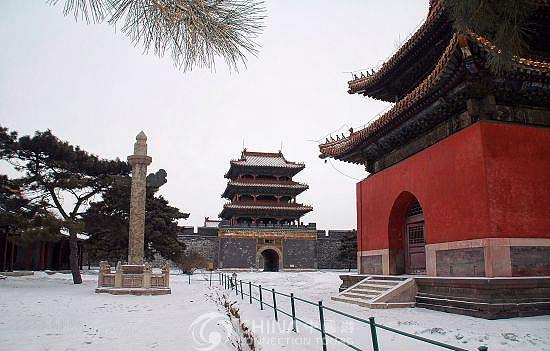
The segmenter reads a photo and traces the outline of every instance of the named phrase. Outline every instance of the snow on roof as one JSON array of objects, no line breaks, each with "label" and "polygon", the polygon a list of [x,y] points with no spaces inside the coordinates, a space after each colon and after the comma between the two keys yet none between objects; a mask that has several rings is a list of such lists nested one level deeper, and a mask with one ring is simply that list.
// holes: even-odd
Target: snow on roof
[{"label": "snow on roof", "polygon": [[301,163],[290,162],[286,160],[281,152],[277,153],[251,152],[245,151],[242,152],[241,159],[232,161],[230,162],[236,165],[250,166],[269,167],[280,167],[297,168],[301,168],[305,165]]},{"label": "snow on roof", "polygon": [[264,187],[287,188],[308,188],[308,185],[296,182],[277,183],[273,182],[269,182],[264,183],[259,181],[245,181],[240,180],[236,181],[228,181],[228,185],[236,186],[253,187]]}]

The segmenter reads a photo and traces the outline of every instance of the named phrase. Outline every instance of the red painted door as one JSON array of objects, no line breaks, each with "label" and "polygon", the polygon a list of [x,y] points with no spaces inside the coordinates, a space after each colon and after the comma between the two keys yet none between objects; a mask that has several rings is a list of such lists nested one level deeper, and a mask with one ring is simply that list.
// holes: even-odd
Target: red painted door
[{"label": "red painted door", "polygon": [[425,274],[426,270],[425,238],[424,231],[424,222],[410,223],[406,225],[406,270],[408,274]]}]

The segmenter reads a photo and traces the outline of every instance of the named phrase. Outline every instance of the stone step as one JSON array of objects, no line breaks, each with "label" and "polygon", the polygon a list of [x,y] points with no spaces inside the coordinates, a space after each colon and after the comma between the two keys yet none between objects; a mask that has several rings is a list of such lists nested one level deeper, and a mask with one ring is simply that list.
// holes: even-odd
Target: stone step
[{"label": "stone step", "polygon": [[370,300],[379,295],[377,295],[357,294],[352,291],[349,292],[344,293],[340,296],[343,296],[360,299],[366,300]]},{"label": "stone step", "polygon": [[372,283],[373,284],[387,286],[394,286],[399,284],[403,281],[397,280],[389,280],[373,279],[369,279],[370,280],[366,280],[364,283],[370,284]]},{"label": "stone step", "polygon": [[347,303],[358,305],[364,307],[370,307],[370,303],[368,301],[359,299],[347,298],[343,297],[340,295],[341,296],[332,297],[331,299],[334,301],[342,302]]},{"label": "stone step", "polygon": [[382,280],[387,281],[402,282],[408,279],[407,277],[402,277],[391,275],[373,275],[372,277],[371,275],[371,280]]},{"label": "stone step", "polygon": [[385,291],[390,289],[394,287],[396,285],[382,285],[371,283],[365,283],[357,286],[355,287],[358,288],[372,289],[374,290]]},{"label": "stone step", "polygon": [[355,288],[350,291],[351,292],[361,294],[375,295],[379,295],[385,292],[385,290],[381,290],[365,288]]},{"label": "stone step", "polygon": [[330,298],[334,301],[357,305],[368,308],[377,309],[403,308],[410,308],[414,307],[414,303],[407,302],[401,303],[374,303],[363,300],[359,300],[350,298],[346,298],[339,296]]}]

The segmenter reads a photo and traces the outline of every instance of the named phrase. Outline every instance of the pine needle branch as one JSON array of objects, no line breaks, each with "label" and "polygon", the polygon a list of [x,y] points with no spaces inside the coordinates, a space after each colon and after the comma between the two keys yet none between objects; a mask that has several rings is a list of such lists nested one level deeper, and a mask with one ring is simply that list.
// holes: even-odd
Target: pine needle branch
[{"label": "pine needle branch", "polygon": [[474,32],[486,37],[494,43],[498,50],[489,54],[488,61],[489,68],[493,73],[500,75],[511,69],[514,56],[520,56],[528,49],[527,40],[529,33],[528,17],[533,10],[532,2],[528,0],[444,0],[455,30],[460,33]]},{"label": "pine needle branch", "polygon": [[[237,71],[240,64],[246,66],[247,54],[257,55],[259,45],[256,40],[262,31],[265,17],[264,2],[257,0],[87,0],[65,0],[64,15],[72,14],[74,18],[96,23],[105,21],[113,26],[122,21],[122,32],[127,35],[134,45],[141,46],[146,53],[152,51],[160,58],[169,53],[176,67],[185,71],[198,67],[214,69],[217,56],[223,58],[230,69]],[[53,4],[57,4],[60,0],[48,0]]]}]

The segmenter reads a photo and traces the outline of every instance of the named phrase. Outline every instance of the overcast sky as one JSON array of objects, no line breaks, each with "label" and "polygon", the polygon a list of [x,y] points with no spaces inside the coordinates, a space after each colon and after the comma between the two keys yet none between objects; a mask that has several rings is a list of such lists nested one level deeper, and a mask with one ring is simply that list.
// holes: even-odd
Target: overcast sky
[{"label": "overcast sky", "polygon": [[348,72],[377,65],[383,62],[424,19],[428,8],[428,0],[365,0],[361,1],[281,0],[266,1],[267,16],[258,57],[250,57],[247,68],[232,74],[221,64],[213,71],[197,69],[189,73],[182,73],[174,68],[169,57],[161,58],[144,54],[114,28],[103,24],[87,25],[62,15],[62,5],[48,6],[45,0],[0,0],[0,124],[24,134],[50,128],[57,136],[104,158],[124,158],[131,153],[135,136],[141,129],[148,135],[149,153],[153,157],[150,173],[164,167],[168,174],[168,182],[161,191],[171,204],[191,214],[185,225],[202,225],[205,216],[217,217],[225,200],[220,197],[227,181],[223,178],[231,159],[239,158],[243,143],[248,150],[277,152],[281,147],[287,160],[305,162],[306,168],[295,179],[310,184],[310,189],[298,197],[299,201],[313,205],[314,211],[302,218],[304,223],[316,222],[321,229],[350,229],[356,227],[355,184],[367,175],[361,166],[334,161],[327,163],[318,158],[318,142],[330,132],[347,132],[350,126],[357,129],[385,108],[387,104],[347,93]]}]

